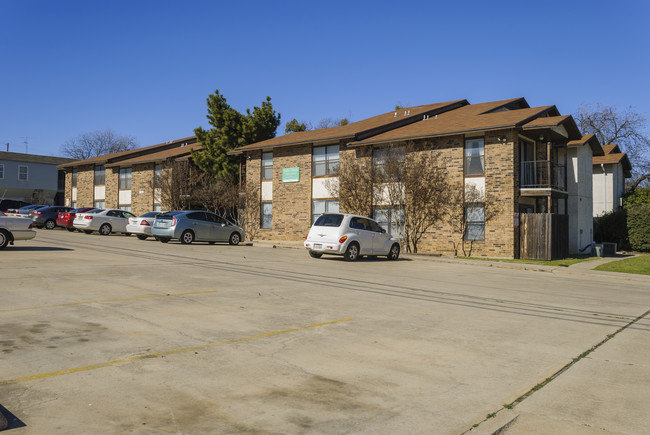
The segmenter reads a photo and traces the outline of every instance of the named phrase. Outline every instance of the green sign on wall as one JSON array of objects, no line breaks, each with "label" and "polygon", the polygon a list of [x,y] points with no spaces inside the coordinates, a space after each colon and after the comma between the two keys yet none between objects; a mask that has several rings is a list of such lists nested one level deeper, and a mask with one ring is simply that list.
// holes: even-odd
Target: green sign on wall
[{"label": "green sign on wall", "polygon": [[294,167],[290,168],[283,168],[282,171],[282,181],[286,183],[289,182],[299,182],[300,178],[300,172],[299,167]]}]

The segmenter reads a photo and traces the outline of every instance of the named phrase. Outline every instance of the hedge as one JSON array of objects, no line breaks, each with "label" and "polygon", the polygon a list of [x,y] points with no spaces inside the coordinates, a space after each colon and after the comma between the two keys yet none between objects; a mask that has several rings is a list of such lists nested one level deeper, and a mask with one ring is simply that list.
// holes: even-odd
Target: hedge
[{"label": "hedge", "polygon": [[638,251],[650,251],[650,204],[640,204],[628,208],[627,225],[629,241],[632,249]]}]

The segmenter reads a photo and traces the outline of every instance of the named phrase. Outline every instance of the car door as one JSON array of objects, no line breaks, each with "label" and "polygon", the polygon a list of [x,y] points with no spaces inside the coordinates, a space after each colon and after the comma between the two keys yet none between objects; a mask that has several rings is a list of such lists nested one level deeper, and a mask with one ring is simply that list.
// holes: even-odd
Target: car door
[{"label": "car door", "polygon": [[389,243],[390,237],[383,228],[380,227],[378,223],[372,220],[368,220],[370,224],[370,228],[373,233],[373,254],[378,255],[387,254],[390,249]]},{"label": "car door", "polygon": [[136,217],[135,215],[127,211],[121,211],[122,218],[120,222],[120,228],[123,228],[119,231],[126,232],[126,226],[128,223],[130,218],[132,218]]},{"label": "car door", "polygon": [[227,241],[230,234],[228,226],[227,221],[221,217],[215,214],[211,213],[206,213],[209,221],[212,225],[211,224],[212,236],[214,241]]},{"label": "car door", "polygon": [[101,226],[105,221],[110,224],[113,232],[124,232],[126,228],[121,226],[122,216],[121,211],[117,210],[109,210],[99,224]]},{"label": "car door", "polygon": [[350,227],[354,233],[357,237],[358,242],[360,246],[360,255],[368,255],[373,253],[373,234],[371,230],[370,231],[371,226],[369,220],[365,218],[359,217],[353,217],[350,221]]},{"label": "car door", "polygon": [[199,212],[193,212],[188,214],[187,217],[191,223],[191,228],[195,235],[197,241],[201,240],[204,241],[208,241],[213,240],[211,235],[212,229],[212,225],[207,219],[206,212],[201,211]]}]

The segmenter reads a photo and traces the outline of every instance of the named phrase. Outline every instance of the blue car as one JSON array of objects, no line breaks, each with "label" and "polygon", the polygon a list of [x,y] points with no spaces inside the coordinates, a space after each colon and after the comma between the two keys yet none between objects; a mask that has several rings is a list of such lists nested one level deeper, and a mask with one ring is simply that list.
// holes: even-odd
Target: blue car
[{"label": "blue car", "polygon": [[156,217],[152,230],[152,235],[161,242],[166,243],[172,239],[177,239],[183,244],[190,244],[195,241],[209,242],[211,244],[218,242],[227,242],[232,245],[237,245],[244,239],[244,233],[242,229],[223,218],[213,213],[207,211],[193,210],[188,211],[175,211],[161,214]]}]

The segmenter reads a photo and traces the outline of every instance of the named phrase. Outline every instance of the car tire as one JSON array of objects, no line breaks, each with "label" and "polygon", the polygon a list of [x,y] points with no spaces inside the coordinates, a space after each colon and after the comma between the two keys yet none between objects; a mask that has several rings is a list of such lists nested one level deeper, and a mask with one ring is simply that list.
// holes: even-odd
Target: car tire
[{"label": "car tire", "polygon": [[323,254],[321,253],[317,253],[313,251],[309,251],[309,255],[313,258],[321,258]]},{"label": "car tire", "polygon": [[387,257],[390,260],[398,260],[400,253],[400,244],[396,243],[392,245]]},{"label": "car tire", "polygon": [[75,228],[71,227],[67,227],[67,230],[70,232],[75,232],[76,230]]},{"label": "car tire", "polygon": [[102,224],[99,229],[99,233],[102,235],[106,236],[111,234],[112,230],[111,226],[108,224]]},{"label": "car tire", "polygon": [[189,230],[186,230],[181,234],[180,241],[183,244],[191,244],[194,240],[195,236],[193,232]]},{"label": "car tire", "polygon": [[146,235],[137,235],[137,238],[140,240],[145,240],[149,237]]},{"label": "car tire", "polygon": [[4,230],[0,230],[0,249],[4,249],[9,243],[10,239],[10,236],[8,232]]},{"label": "car tire", "polygon": [[241,235],[237,232],[233,232],[230,236],[229,240],[229,244],[232,245],[237,245],[240,243],[241,239]]},{"label": "car tire", "polygon": [[44,227],[45,229],[50,230],[54,229],[56,227],[56,223],[54,220],[50,219],[45,222]]},{"label": "car tire", "polygon": [[168,238],[158,238],[159,241],[163,243],[168,243],[170,239]]},{"label": "car tire", "polygon": [[344,254],[344,259],[351,262],[355,261],[360,257],[359,254],[360,249],[359,245],[355,242],[351,243],[350,243]]},{"label": "car tire", "polygon": [[94,231],[90,230],[84,230],[82,231],[86,234],[90,234]]},{"label": "car tire", "polygon": [[213,241],[210,241],[208,243],[211,245],[213,245],[217,242]]}]

